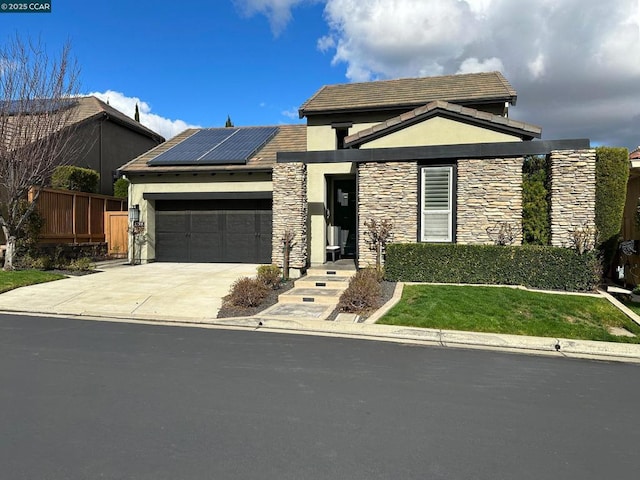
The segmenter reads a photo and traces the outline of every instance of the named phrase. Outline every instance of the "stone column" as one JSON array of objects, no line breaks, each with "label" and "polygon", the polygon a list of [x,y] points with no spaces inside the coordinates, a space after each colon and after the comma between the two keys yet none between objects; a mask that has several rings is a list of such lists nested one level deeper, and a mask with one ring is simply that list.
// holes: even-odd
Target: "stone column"
[{"label": "stone column", "polygon": [[522,178],[523,158],[519,158],[473,159],[460,159],[457,165],[457,215],[456,242],[462,244],[494,244],[502,225],[514,234],[513,245],[522,244]]},{"label": "stone column", "polygon": [[289,273],[294,277],[298,276],[307,266],[308,261],[307,244],[307,178],[306,165],[300,162],[280,163],[274,165],[272,178],[273,184],[273,229],[272,252],[272,262],[282,268],[284,256],[283,239],[287,231],[293,233],[293,247],[290,253],[290,268],[298,271]]},{"label": "stone column", "polygon": [[571,247],[573,243],[573,235],[576,230],[591,230],[594,234],[595,224],[595,200],[596,178],[595,173],[596,156],[595,149],[552,151],[550,155],[551,213],[551,245],[561,247]]},{"label": "stone column", "polygon": [[377,221],[389,220],[393,223],[392,234],[392,242],[413,243],[417,242],[418,198],[418,169],[417,162],[362,163],[358,165],[358,267],[363,268],[369,266],[375,266],[376,258],[376,251],[372,250],[368,242],[367,229],[364,222],[373,219]]}]

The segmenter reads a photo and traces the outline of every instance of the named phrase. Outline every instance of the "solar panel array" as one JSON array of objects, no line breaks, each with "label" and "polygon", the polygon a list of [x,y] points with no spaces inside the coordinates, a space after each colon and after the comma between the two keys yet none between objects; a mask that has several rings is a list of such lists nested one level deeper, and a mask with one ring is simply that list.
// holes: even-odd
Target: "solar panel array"
[{"label": "solar panel array", "polygon": [[277,133],[279,127],[245,127],[243,128],[224,128],[202,129],[169,149],[148,162],[150,166],[178,166],[203,165],[244,164]]}]

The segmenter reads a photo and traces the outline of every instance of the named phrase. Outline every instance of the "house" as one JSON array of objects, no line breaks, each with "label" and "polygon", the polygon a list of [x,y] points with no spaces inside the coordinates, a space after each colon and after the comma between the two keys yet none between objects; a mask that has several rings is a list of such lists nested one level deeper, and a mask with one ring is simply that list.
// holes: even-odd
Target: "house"
[{"label": "house", "polygon": [[[95,170],[100,174],[99,193],[105,195],[113,195],[113,182],[117,177],[118,168],[148,150],[164,142],[163,137],[94,96],[69,98],[62,103],[40,102],[32,101],[28,115],[45,115],[53,108],[61,108],[70,109],[69,114],[64,114],[64,128],[74,128],[74,151],[80,146],[79,154],[66,159],[70,164]],[[19,102],[16,102],[15,115],[25,114],[18,109]],[[3,110],[11,113],[11,108]],[[11,115],[7,119],[11,124]]]},{"label": "house", "polygon": [[517,101],[516,92],[500,72],[480,73],[323,86],[300,107],[299,114],[307,125],[190,130],[126,164],[121,170],[131,182],[130,205],[137,205],[146,227],[146,239],[141,249],[141,261],[217,261],[282,263],[285,232],[295,235],[290,254],[291,267],[303,272],[309,265],[321,264],[336,254],[354,258],[360,267],[371,265],[376,258],[367,241],[365,222],[371,219],[393,221],[393,242],[419,242],[493,243],[489,230],[505,223],[520,233],[522,212],[522,167],[524,155],[552,155],[552,244],[569,245],[573,228],[594,224],[595,194],[595,152],[586,140],[540,141],[541,127],[510,119],[507,109]]}]

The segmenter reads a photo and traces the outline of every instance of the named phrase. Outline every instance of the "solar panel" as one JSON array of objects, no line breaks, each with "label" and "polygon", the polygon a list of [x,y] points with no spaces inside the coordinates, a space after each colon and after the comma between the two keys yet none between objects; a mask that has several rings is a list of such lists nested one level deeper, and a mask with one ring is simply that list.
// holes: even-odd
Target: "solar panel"
[{"label": "solar panel", "polygon": [[150,166],[167,165],[176,166],[199,165],[243,164],[273,137],[278,131],[278,127],[245,127],[243,128],[228,128],[202,129],[148,162]]}]

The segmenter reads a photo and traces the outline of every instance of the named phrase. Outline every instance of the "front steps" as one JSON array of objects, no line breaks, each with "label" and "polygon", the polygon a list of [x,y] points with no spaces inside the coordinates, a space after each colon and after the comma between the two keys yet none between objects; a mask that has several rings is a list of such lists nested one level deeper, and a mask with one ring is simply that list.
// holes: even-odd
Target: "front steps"
[{"label": "front steps", "polygon": [[311,268],[307,271],[307,275],[295,281],[294,288],[280,295],[277,304],[262,312],[258,316],[296,319],[305,319],[324,320],[331,314],[337,305],[341,294],[348,287],[349,279],[356,273],[355,266],[335,268],[330,264]]}]

